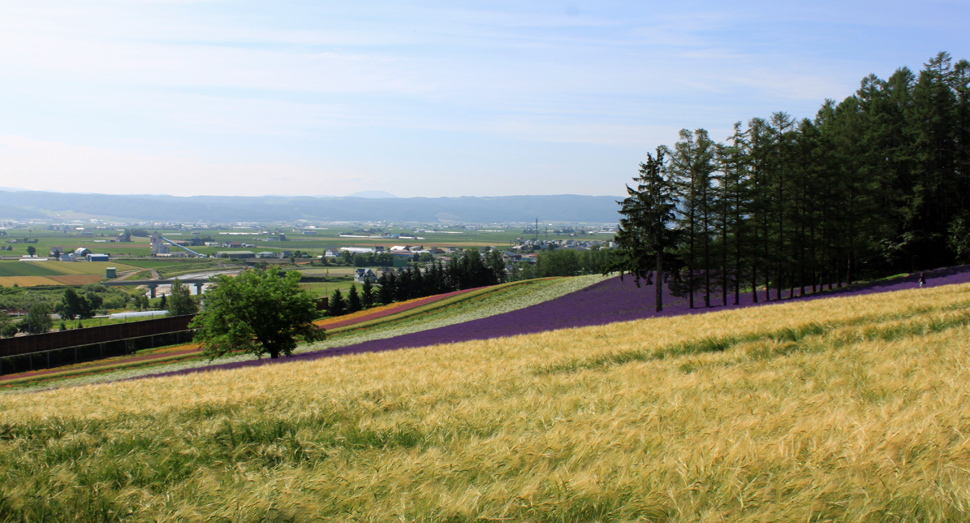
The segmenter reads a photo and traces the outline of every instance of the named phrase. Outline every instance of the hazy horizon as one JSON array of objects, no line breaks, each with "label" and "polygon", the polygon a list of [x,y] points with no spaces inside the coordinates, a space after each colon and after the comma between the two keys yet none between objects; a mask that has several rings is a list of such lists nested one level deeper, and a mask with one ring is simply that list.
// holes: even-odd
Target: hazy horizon
[{"label": "hazy horizon", "polygon": [[357,193],[340,195],[324,194],[284,194],[232,195],[208,194],[180,195],[158,192],[138,192],[122,193],[67,191],[60,191],[48,189],[29,189],[14,187],[0,187],[0,191],[7,192],[47,192],[61,194],[101,195],[110,196],[160,196],[178,198],[207,197],[271,197],[294,198],[342,198],[391,199],[430,198],[490,198],[513,197],[552,196],[602,196],[624,198],[618,194],[594,195],[580,195],[572,193],[532,194],[515,194],[497,195],[493,194],[473,195],[437,196],[428,196],[416,195],[403,197],[381,191],[365,191]]}]

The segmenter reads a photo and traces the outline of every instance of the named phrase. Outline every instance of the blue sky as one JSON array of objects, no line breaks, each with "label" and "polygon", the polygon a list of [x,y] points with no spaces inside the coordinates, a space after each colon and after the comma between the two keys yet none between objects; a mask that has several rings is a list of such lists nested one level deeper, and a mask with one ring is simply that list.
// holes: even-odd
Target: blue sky
[{"label": "blue sky", "polygon": [[783,110],[795,117],[812,117],[825,98],[844,99],[870,72],[884,78],[903,65],[915,70],[941,50],[970,60],[970,1],[717,2],[703,1],[454,3],[138,0],[0,1],[0,187],[71,192],[195,195],[343,195],[377,189],[401,196],[484,196],[534,194],[620,195],[645,153],[662,144],[673,145],[679,129],[705,127],[716,140],[726,138],[734,122]]}]

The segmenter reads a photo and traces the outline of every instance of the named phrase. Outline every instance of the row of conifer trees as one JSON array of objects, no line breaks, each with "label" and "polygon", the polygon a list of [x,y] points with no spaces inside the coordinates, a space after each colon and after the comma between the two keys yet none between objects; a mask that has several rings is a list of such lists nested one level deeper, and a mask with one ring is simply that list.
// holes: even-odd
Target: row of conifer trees
[{"label": "row of conifer trees", "polygon": [[445,264],[440,260],[423,267],[419,265],[409,266],[398,275],[391,271],[382,273],[378,280],[377,289],[368,281],[363,282],[360,293],[353,284],[345,298],[338,288],[328,299],[328,315],[338,316],[368,308],[377,304],[385,304],[455,291],[498,284],[506,281],[505,263],[497,250],[488,250],[483,254],[473,248],[453,257]]},{"label": "row of conifer trees", "polygon": [[783,112],[737,124],[725,142],[715,142],[705,129],[683,130],[675,147],[660,147],[642,166],[637,188],[628,187],[618,239],[621,247],[617,268],[635,271],[653,267],[659,249],[667,270],[693,301],[695,293],[704,304],[737,302],[740,292],[751,292],[755,299],[774,299],[848,284],[860,278],[915,271],[970,261],[970,64],[965,59],[954,64],[948,53],[941,53],[929,61],[918,75],[903,67],[886,80],[871,75],[863,79],[857,92],[840,102],[826,100],[813,119],[796,120]]}]

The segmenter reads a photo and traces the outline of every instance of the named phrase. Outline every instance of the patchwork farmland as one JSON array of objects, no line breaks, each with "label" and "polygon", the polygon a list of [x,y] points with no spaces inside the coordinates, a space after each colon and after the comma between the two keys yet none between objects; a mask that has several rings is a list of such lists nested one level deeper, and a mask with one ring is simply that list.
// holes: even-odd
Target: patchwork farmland
[{"label": "patchwork farmland", "polygon": [[97,263],[81,262],[71,263],[51,261],[40,262],[0,261],[0,285],[9,286],[16,284],[23,287],[41,285],[82,285],[90,283],[97,283],[105,278],[105,268],[110,265],[117,268],[119,272],[136,270],[136,267],[120,263]]},{"label": "patchwork farmland", "polygon": [[[970,517],[963,501],[970,465],[966,404],[970,404],[970,315],[970,287],[965,270],[937,274],[923,290],[904,279],[833,297],[691,315],[674,315],[513,335],[424,345],[407,350],[357,351],[346,357],[301,357],[274,364],[0,396],[0,515],[15,520],[104,517],[117,520],[406,520],[627,521],[964,520]],[[581,290],[545,304],[575,302]],[[585,294],[617,284],[609,280],[591,286]]]}]

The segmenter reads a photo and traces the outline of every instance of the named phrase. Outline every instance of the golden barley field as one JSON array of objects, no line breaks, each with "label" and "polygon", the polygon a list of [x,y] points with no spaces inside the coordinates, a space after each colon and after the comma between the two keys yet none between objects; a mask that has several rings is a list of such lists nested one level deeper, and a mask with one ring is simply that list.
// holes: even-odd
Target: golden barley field
[{"label": "golden barley field", "polygon": [[641,321],[460,344],[31,393],[0,395],[0,520],[157,521],[961,521],[970,518],[970,284]]},{"label": "golden barley field", "polygon": [[27,287],[27,286],[48,285],[60,285],[59,283],[47,277],[37,276],[0,276],[0,285],[8,287],[11,287],[15,285]]}]

